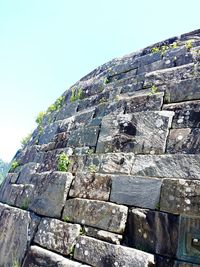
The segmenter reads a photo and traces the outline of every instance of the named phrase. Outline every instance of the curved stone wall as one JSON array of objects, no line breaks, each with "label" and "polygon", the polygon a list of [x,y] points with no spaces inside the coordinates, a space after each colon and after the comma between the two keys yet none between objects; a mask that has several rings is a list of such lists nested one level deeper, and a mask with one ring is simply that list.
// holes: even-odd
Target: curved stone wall
[{"label": "curved stone wall", "polygon": [[84,77],[63,94],[45,113],[41,113],[37,118],[38,126],[28,143],[15,155],[11,169],[0,189],[0,267],[90,266],[103,267],[112,266],[125,267],[185,267],[200,266],[200,126],[200,29],[193,32],[169,39],[130,55],[115,59],[99,67]]}]

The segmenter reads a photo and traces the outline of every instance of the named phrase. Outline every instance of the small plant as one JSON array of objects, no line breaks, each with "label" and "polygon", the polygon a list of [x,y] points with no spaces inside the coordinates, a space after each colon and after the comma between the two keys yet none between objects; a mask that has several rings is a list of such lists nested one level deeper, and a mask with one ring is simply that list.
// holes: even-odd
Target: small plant
[{"label": "small plant", "polygon": [[28,198],[25,198],[22,202],[21,209],[27,210],[29,205],[29,201]]},{"label": "small plant", "polygon": [[160,203],[157,203],[155,206],[155,207],[158,211],[160,208]]},{"label": "small plant", "polygon": [[88,149],[87,154],[90,155],[94,153],[94,149],[93,148],[89,148],[91,149]]},{"label": "small plant", "polygon": [[70,219],[66,214],[63,219],[64,222],[69,222],[70,220]]},{"label": "small plant", "polygon": [[62,106],[64,98],[64,96],[62,96],[58,98],[55,103],[49,106],[47,110],[48,113],[50,113],[60,109]]},{"label": "small plant", "polygon": [[72,102],[76,101],[75,90],[76,89],[72,88],[71,93],[70,102]]},{"label": "small plant", "polygon": [[158,92],[158,87],[154,85],[153,85],[150,90],[151,90],[151,94],[154,94]]},{"label": "small plant", "polygon": [[70,249],[69,254],[70,259],[73,259],[75,250],[75,245],[72,245]]},{"label": "small plant", "polygon": [[115,101],[117,101],[117,103],[120,99],[119,95],[116,95],[115,97]]},{"label": "small plant", "polygon": [[36,118],[36,123],[39,125],[41,125],[44,117],[46,113],[47,112],[40,111],[42,112],[39,112],[38,116]]},{"label": "small plant", "polygon": [[82,89],[79,87],[77,91],[77,95],[76,92],[76,91],[73,87],[71,93],[70,102],[75,102],[73,101],[80,100],[82,97]]},{"label": "small plant", "polygon": [[59,155],[58,162],[58,164],[57,169],[58,167],[58,171],[67,172],[70,164],[71,163],[67,155],[63,152]]},{"label": "small plant", "polygon": [[104,80],[104,84],[108,84],[109,82],[109,81],[108,77],[105,77]]},{"label": "small plant", "polygon": [[193,45],[192,40],[188,40],[187,42],[186,40],[185,46],[188,51],[193,47]]},{"label": "small plant", "polygon": [[174,43],[170,44],[170,48],[174,49],[178,47],[178,43],[176,42],[172,42]]},{"label": "small plant", "polygon": [[31,138],[31,134],[28,134],[28,135],[24,137],[21,141],[21,146],[24,147],[27,145]]},{"label": "small plant", "polygon": [[97,166],[93,164],[91,164],[90,166],[89,164],[88,170],[90,173],[94,173],[97,172]]},{"label": "small plant", "polygon": [[85,232],[85,227],[81,227],[80,231],[80,235],[85,235],[86,231]]},{"label": "small plant", "polygon": [[157,47],[153,47],[151,50],[152,53],[159,53],[160,51],[161,50]]},{"label": "small plant", "polygon": [[165,45],[164,45],[163,46],[162,45],[160,49],[162,56],[169,48],[169,46]]},{"label": "small plant", "polygon": [[11,164],[10,171],[14,171],[16,168],[20,166],[20,163],[19,162],[15,160],[15,162],[14,160]]},{"label": "small plant", "polygon": [[12,263],[12,267],[20,267],[20,264],[18,260],[14,259]]},{"label": "small plant", "polygon": [[77,100],[80,100],[82,97],[82,90],[79,86],[77,94]]}]

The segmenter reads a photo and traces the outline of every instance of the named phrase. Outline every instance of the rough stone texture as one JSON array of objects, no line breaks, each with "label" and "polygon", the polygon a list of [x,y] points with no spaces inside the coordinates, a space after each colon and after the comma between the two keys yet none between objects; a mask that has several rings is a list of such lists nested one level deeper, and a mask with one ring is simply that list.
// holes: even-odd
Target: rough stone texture
[{"label": "rough stone texture", "polygon": [[36,246],[31,246],[28,252],[22,267],[29,267],[27,266],[36,267],[81,267],[89,267],[89,265],[82,265],[82,264],[65,258],[55,253],[49,251],[40,247]]},{"label": "rough stone texture", "polygon": [[164,179],[163,181],[161,193],[160,209],[163,211],[171,213],[180,214],[186,214],[188,215],[199,216],[200,208],[200,181],[196,180],[171,179]]},{"label": "rough stone texture", "polygon": [[76,242],[76,238],[80,235],[81,226],[77,224],[71,224],[60,221],[56,219],[45,218],[41,220],[41,221],[34,239],[34,242],[40,245],[41,246],[53,251],[58,252],[64,255],[68,255],[72,250]]},{"label": "rough stone texture", "polygon": [[171,257],[175,257],[176,255],[178,243],[179,218],[180,217],[162,212],[140,209],[132,208],[129,213],[125,243],[129,246],[149,252]]},{"label": "rough stone texture", "polygon": [[43,173],[35,175],[32,180],[32,183],[36,185],[32,198],[29,205],[29,209],[30,209],[38,214],[57,218],[60,217],[62,208],[63,208],[73,177],[71,173],[57,172],[54,172],[50,173]]},{"label": "rough stone texture", "polygon": [[163,153],[165,149],[165,145],[168,132],[168,130],[171,126],[171,122],[173,113],[169,113],[161,111],[159,112],[147,112],[137,113],[133,115],[125,114],[127,115],[109,116],[103,118],[102,123],[101,130],[97,147],[97,153],[113,152],[117,152],[121,151],[126,152],[134,152],[135,154],[142,153]]},{"label": "rough stone texture", "polygon": [[77,198],[75,199],[71,199],[67,200],[64,209],[62,218],[68,217],[70,222],[82,223],[80,224],[96,227],[105,230],[117,233],[123,233],[125,226],[127,215],[128,208],[124,206],[95,200],[88,200]]},{"label": "rough stone texture", "polygon": [[103,174],[84,172],[86,173],[77,173],[77,174],[72,184],[69,194],[70,197],[74,197],[91,199],[104,200],[106,201],[109,200],[110,191],[111,183],[111,179],[110,175],[103,175]]},{"label": "rough stone texture", "polygon": [[162,181],[161,179],[139,177],[127,176],[114,176],[112,180],[112,188],[111,193],[110,200],[119,204],[123,204],[128,205],[141,207],[146,208],[154,209],[158,205],[160,197],[160,193]]},{"label": "rough stone texture", "polygon": [[15,208],[0,203],[0,230],[1,228],[0,235],[0,266],[9,267],[14,266],[15,263],[21,264],[26,252],[26,250],[30,243],[34,235],[37,226],[39,222],[39,218],[31,213]]},{"label": "rough stone texture", "polygon": [[78,260],[97,267],[108,266],[118,266],[123,267],[121,266],[131,267],[135,266],[142,267],[154,266],[154,256],[152,255],[138,250],[132,249],[117,245],[114,245],[88,237],[80,237],[77,244],[75,249],[75,253],[74,257]]},{"label": "rough stone texture", "polygon": [[[13,166],[0,187],[0,205],[0,267],[9,267],[84,266],[76,260],[84,262],[94,267],[144,267],[200,267],[200,222],[199,203],[200,161],[200,30],[188,33],[159,42],[134,53],[110,61],[97,68],[78,81],[71,87],[48,109],[33,133],[29,142],[20,149],[13,158]],[[61,153],[67,154],[62,166],[69,164],[66,172],[59,171]],[[77,242],[79,240],[74,253],[73,247]],[[33,214],[39,214],[40,218]]]}]

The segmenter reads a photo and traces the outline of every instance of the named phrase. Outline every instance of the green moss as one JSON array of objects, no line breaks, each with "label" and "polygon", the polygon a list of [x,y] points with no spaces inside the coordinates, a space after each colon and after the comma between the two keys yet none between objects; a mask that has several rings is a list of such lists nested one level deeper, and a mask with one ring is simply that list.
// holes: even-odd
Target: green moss
[{"label": "green moss", "polygon": [[58,163],[57,167],[58,171],[67,172],[70,164],[71,163],[67,155],[63,152],[59,155],[58,162]]},{"label": "green moss", "polygon": [[11,164],[10,171],[14,171],[16,168],[20,166],[20,163],[19,162],[15,160],[15,162],[14,160]]}]

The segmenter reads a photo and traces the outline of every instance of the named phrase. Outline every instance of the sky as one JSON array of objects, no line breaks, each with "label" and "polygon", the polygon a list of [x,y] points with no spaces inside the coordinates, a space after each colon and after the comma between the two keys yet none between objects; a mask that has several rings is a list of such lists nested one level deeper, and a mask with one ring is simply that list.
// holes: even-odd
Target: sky
[{"label": "sky", "polygon": [[9,162],[20,147],[20,141],[36,127],[35,118],[40,111],[44,110],[75,82],[98,66],[112,59],[138,50],[159,41],[200,28],[200,0],[194,0],[187,1],[181,0],[169,0],[165,1],[159,0],[94,0],[0,0],[0,132],[0,158]]}]

